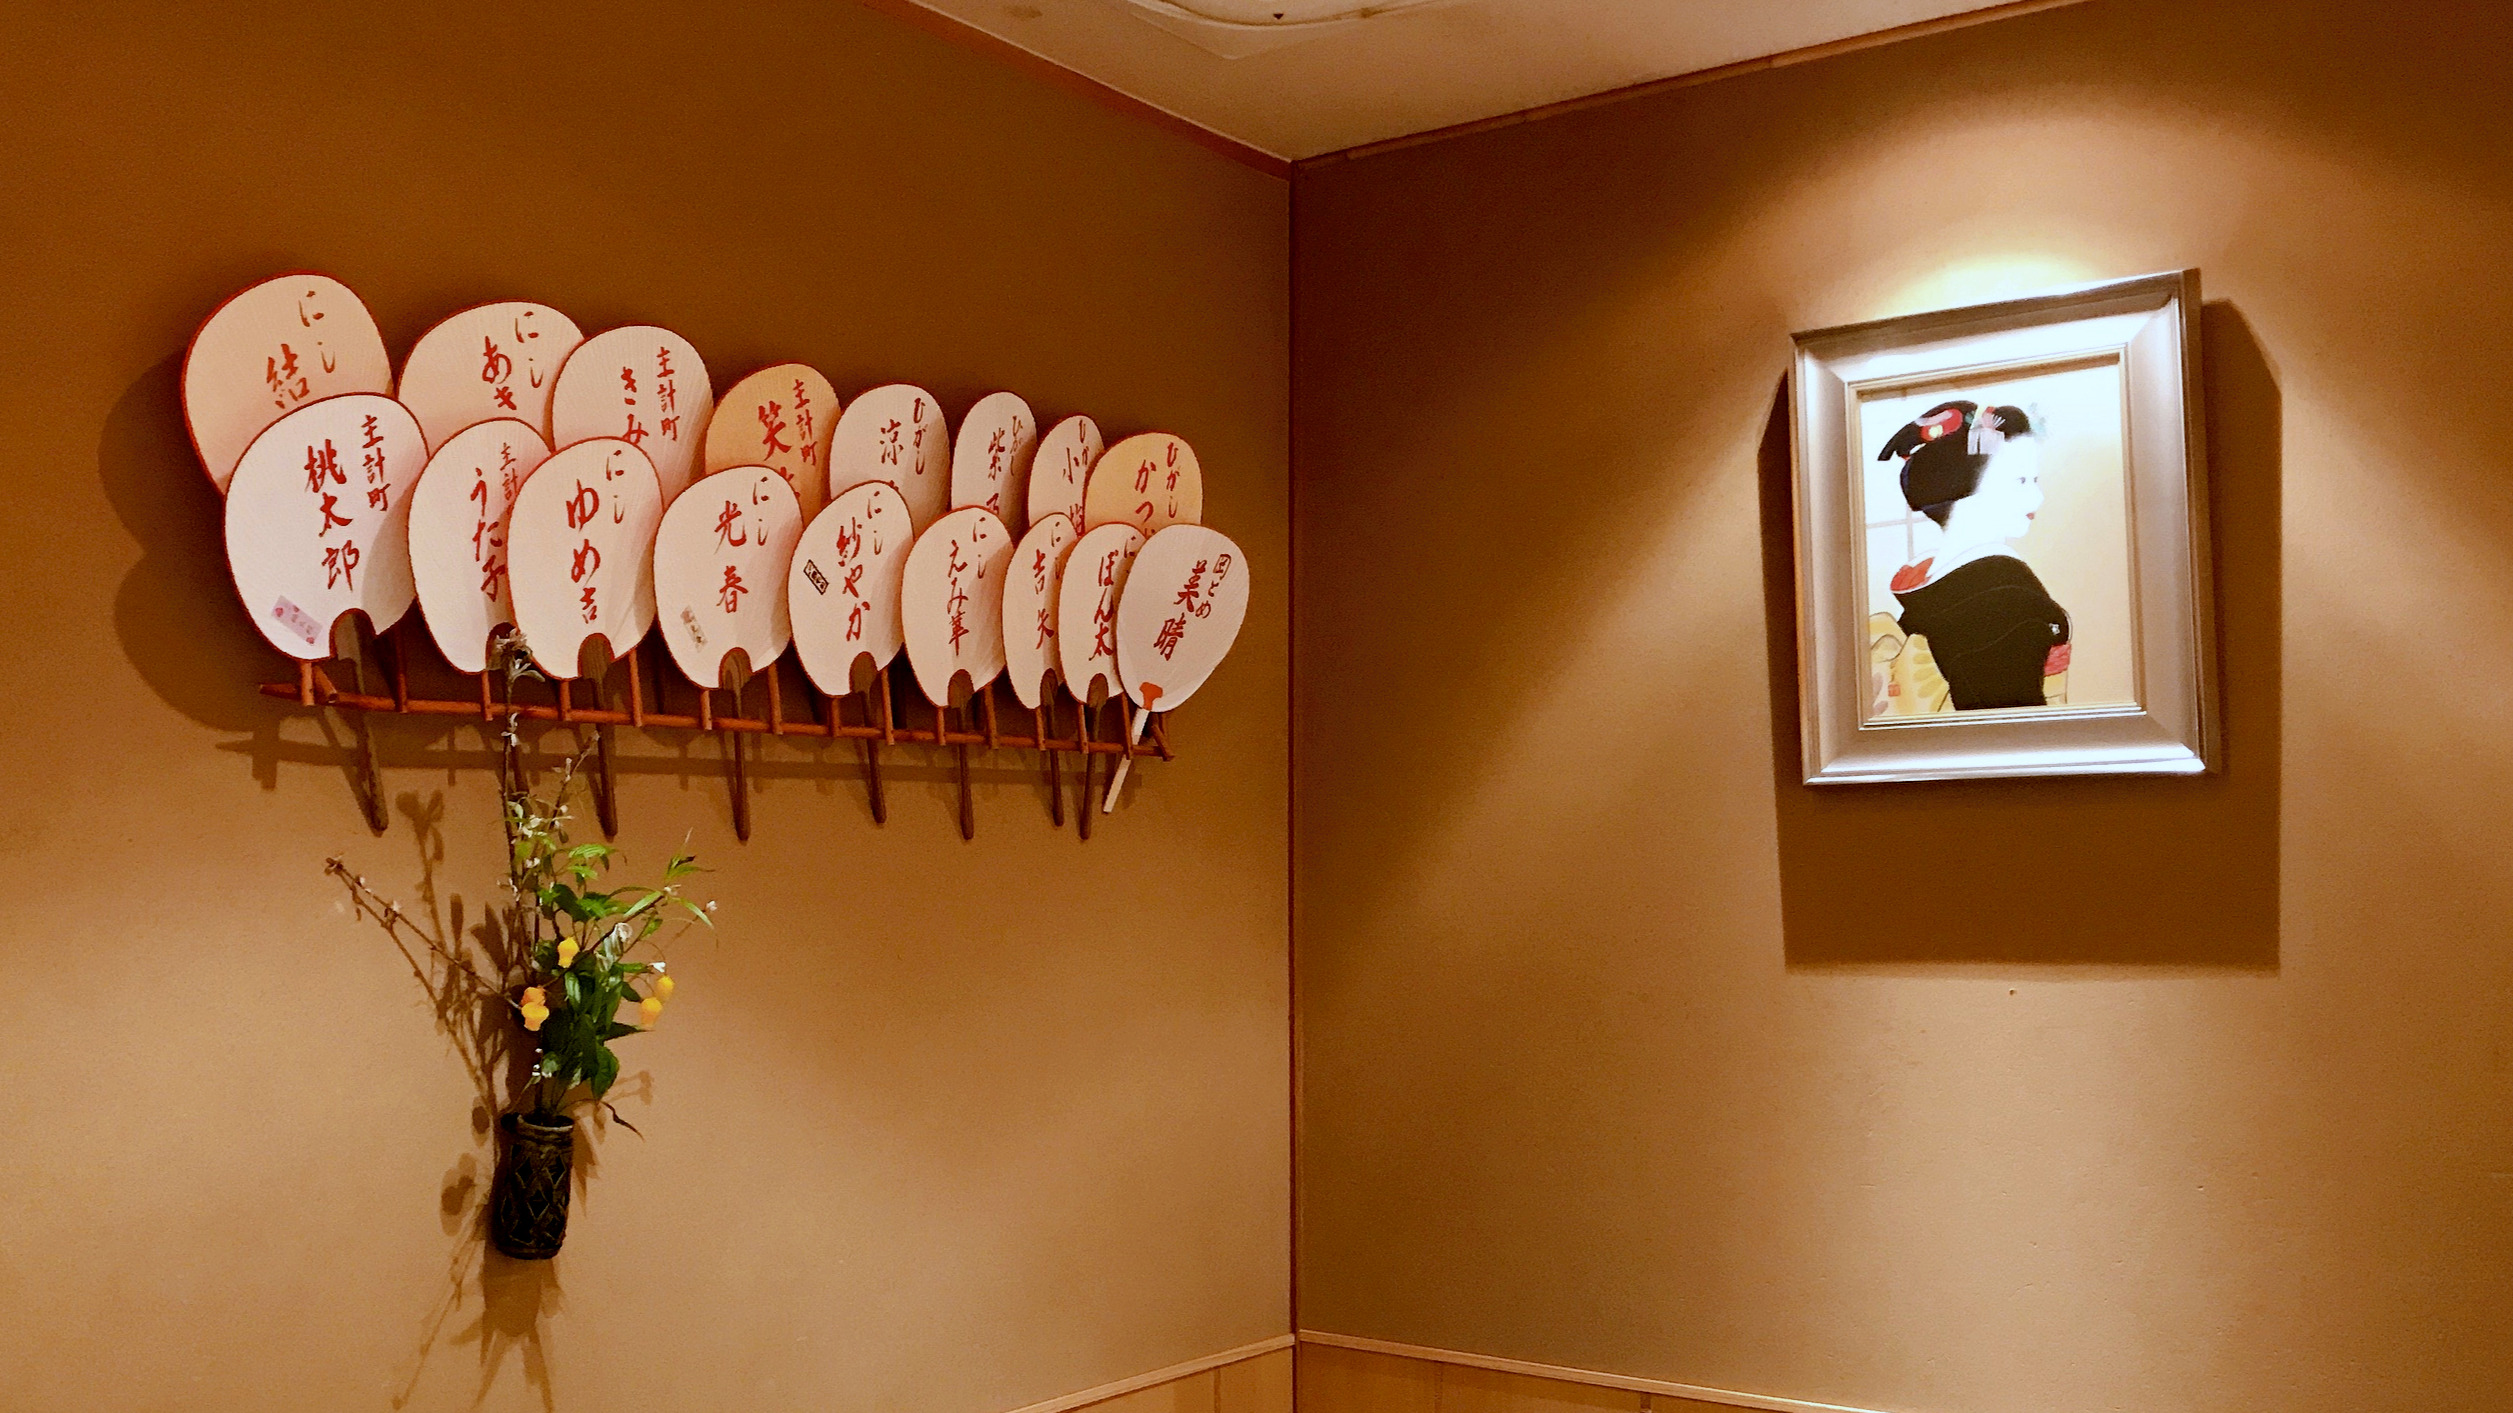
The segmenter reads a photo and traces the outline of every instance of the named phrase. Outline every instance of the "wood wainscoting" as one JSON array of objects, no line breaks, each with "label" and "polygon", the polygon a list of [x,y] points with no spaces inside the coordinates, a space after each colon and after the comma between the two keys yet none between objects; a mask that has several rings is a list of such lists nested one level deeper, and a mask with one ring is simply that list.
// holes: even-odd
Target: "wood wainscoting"
[{"label": "wood wainscoting", "polygon": [[1843,1406],[1693,1386],[1305,1330],[1297,1345],[1296,1400],[1299,1413],[1728,1413],[1743,1407],[1771,1413],[1868,1413]]},{"label": "wood wainscoting", "polygon": [[1329,1333],[1303,1331],[1296,1337],[1282,1336],[1022,1408],[1013,1413],[1295,1413],[1383,1413],[1731,1413],[1740,1407],[1770,1413],[1870,1413],[1848,1406],[1706,1388]]},{"label": "wood wainscoting", "polygon": [[1118,1382],[1024,1407],[1014,1413],[1071,1413],[1074,1409],[1094,1413],[1292,1413],[1294,1393],[1294,1337],[1285,1335]]}]

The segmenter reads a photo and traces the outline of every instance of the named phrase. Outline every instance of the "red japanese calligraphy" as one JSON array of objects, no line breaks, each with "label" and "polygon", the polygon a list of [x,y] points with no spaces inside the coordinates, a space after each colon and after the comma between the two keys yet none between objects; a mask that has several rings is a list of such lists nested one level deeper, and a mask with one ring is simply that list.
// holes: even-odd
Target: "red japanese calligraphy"
[{"label": "red japanese calligraphy", "polygon": [[761,454],[763,461],[793,450],[780,437],[787,424],[781,416],[782,409],[778,403],[772,400],[763,404],[757,411],[757,417],[762,426],[763,449]]},{"label": "red japanese calligraphy", "polygon": [[326,478],[335,483],[346,484],[345,474],[338,465],[336,451],[331,440],[326,438],[320,448],[308,445],[306,468],[308,475],[307,489],[310,494],[321,492]]},{"label": "red japanese calligraphy", "polygon": [[803,381],[797,378],[793,384],[794,405],[793,409],[794,427],[798,445],[808,449],[815,445],[814,418],[809,393]]},{"label": "red japanese calligraphy", "polygon": [[376,415],[368,414],[362,420],[362,464],[368,489],[367,499],[370,509],[389,510],[389,492],[383,443]]},{"label": "red japanese calligraphy", "polygon": [[1209,617],[1212,607],[1209,601],[1199,603],[1199,595],[1202,589],[1202,580],[1208,566],[1206,561],[1199,560],[1191,568],[1190,575],[1174,600],[1174,604],[1184,606],[1189,613],[1197,617]]},{"label": "red japanese calligraphy", "polygon": [[[506,575],[505,562],[496,555],[503,547],[503,526],[488,517],[490,499],[485,468],[475,468],[475,483],[467,498],[477,505],[474,539],[475,566],[482,574],[481,593],[494,598],[503,594],[501,584]],[[511,466],[511,448],[505,453]]]},{"label": "red japanese calligraphy", "polygon": [[950,614],[950,640],[952,652],[956,656],[959,652],[961,643],[970,631],[965,624],[965,611],[969,596],[962,585],[960,577],[970,566],[961,559],[961,543],[955,539],[950,542],[947,566],[951,593],[945,604]]},{"label": "red japanese calligraphy", "polygon": [[601,567],[602,557],[597,547],[585,538],[573,553],[570,573],[571,581],[581,585],[580,608],[584,622],[591,624],[598,621],[597,584],[589,580]]},{"label": "red japanese calligraphy", "polygon": [[1112,595],[1103,595],[1100,604],[1095,608],[1093,622],[1093,641],[1092,656],[1102,658],[1112,658],[1115,653],[1115,615]]},{"label": "red japanese calligraphy", "polygon": [[290,403],[303,400],[310,390],[310,379],[300,375],[298,357],[288,344],[281,343],[278,354],[266,359],[266,379],[274,396],[274,406],[285,409]]}]

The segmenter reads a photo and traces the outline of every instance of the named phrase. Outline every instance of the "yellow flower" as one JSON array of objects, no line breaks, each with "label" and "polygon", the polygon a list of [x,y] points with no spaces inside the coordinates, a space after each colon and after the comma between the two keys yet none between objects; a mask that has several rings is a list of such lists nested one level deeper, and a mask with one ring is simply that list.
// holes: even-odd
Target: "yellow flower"
[{"label": "yellow flower", "polygon": [[544,990],[539,987],[530,987],[525,989],[520,1007],[525,1028],[529,1031],[538,1031],[549,1015],[549,1009],[546,1004]]},{"label": "yellow flower", "polygon": [[667,1002],[672,996],[676,988],[676,982],[669,975],[658,975],[653,982],[654,999]]},{"label": "yellow flower", "polygon": [[557,965],[562,970],[571,966],[580,949],[578,943],[572,938],[559,940],[556,950]]},{"label": "yellow flower", "polygon": [[639,1009],[642,1020],[648,1026],[654,1025],[664,1008],[664,1001],[659,997],[648,997],[640,1002]]}]

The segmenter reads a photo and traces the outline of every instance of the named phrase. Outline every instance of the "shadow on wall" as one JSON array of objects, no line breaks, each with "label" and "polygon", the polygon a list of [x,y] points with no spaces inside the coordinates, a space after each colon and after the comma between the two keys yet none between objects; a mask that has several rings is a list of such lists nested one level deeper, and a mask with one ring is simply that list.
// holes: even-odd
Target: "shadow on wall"
[{"label": "shadow on wall", "polygon": [[1762,525],[1785,955],[1790,966],[1953,962],[2148,965],[2274,969],[2279,961],[2282,400],[2276,374],[2239,311],[2220,301],[2201,310],[2202,358],[2216,570],[2223,747],[2221,772],[2197,778],[2049,778],[1814,788],[1801,783],[1788,402],[1784,384],[1761,448]]},{"label": "shadow on wall", "polygon": [[253,682],[291,676],[286,659],[253,630],[238,601],[224,555],[222,498],[200,466],[183,419],[180,389],[181,352],[152,365],[127,387],[106,418],[98,449],[100,483],[115,512],[139,543],[142,554],[117,591],[113,619],[127,657],[158,698],[196,722],[227,731],[268,731],[279,713],[254,691]]},{"label": "shadow on wall", "polygon": [[[496,1124],[529,1082],[534,1057],[512,1019],[506,1000],[474,978],[515,975],[528,943],[503,907],[485,906],[470,915],[460,895],[439,896],[437,872],[444,860],[445,797],[404,792],[395,803],[410,825],[418,857],[415,905],[380,908],[358,879],[347,900],[360,916],[374,923],[400,952],[429,1001],[440,1033],[451,1043],[475,1089],[470,1149],[455,1155],[439,1194],[442,1228],[450,1242],[443,1289],[420,1330],[417,1347],[394,1392],[395,1407],[409,1404],[438,1349],[446,1340],[474,1347],[477,1376],[475,1405],[485,1400],[513,1356],[546,1410],[556,1408],[555,1391],[545,1343],[546,1322],[563,1304],[558,1261],[514,1261],[495,1250],[488,1238],[490,1200],[497,1160]],[[626,1121],[615,1116],[616,1105],[652,1103],[652,1075],[641,1071],[613,1089],[610,1102],[578,1124],[571,1205],[582,1214],[599,1164],[601,1143]]]}]

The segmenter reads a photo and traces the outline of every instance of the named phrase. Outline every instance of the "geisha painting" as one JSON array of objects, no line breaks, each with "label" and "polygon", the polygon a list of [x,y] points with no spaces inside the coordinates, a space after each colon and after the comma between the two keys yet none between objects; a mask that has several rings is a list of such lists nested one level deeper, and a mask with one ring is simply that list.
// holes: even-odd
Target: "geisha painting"
[{"label": "geisha painting", "polygon": [[2126,481],[2121,455],[2121,401],[2116,362],[1961,386],[1897,389],[1863,398],[1860,410],[1867,465],[1863,478],[1870,680],[1866,716],[1871,721],[1965,713],[2062,710],[2116,705],[2133,698]]},{"label": "geisha painting", "polygon": [[2196,272],[2177,271],[1797,333],[1790,381],[1800,748],[1806,784],[1831,785],[2085,774],[2191,775],[2211,770],[2217,739],[2203,408],[2197,391]]}]

